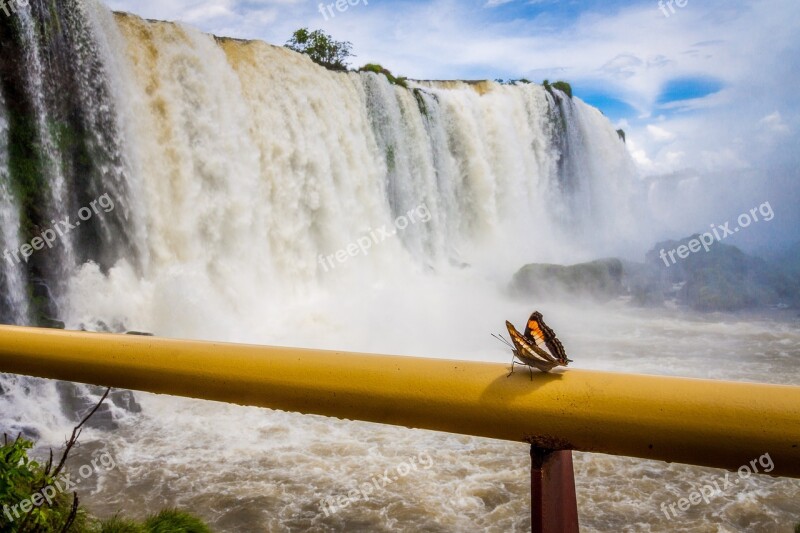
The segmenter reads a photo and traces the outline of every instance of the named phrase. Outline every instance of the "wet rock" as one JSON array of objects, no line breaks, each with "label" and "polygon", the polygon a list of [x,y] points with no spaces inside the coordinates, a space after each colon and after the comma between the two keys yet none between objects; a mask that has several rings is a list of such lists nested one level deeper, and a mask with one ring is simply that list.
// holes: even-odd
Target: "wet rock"
[{"label": "wet rock", "polygon": [[[103,387],[91,386],[86,386],[69,382],[58,382],[56,386],[60,396],[63,414],[76,423],[83,419],[97,403],[105,390]],[[109,403],[128,412],[137,413],[142,411],[141,405],[136,402],[133,392],[125,390],[112,390],[107,400],[98,409],[85,425],[88,427],[105,430],[114,430],[119,428]]]},{"label": "wet rock", "polygon": [[138,413],[142,412],[142,407],[136,400],[133,392],[126,390],[115,390],[110,393],[109,397],[114,405],[130,413]]},{"label": "wet rock", "polygon": [[525,266],[514,275],[511,285],[513,291],[527,296],[540,297],[551,295],[560,292],[575,296],[585,295],[602,300],[609,300],[625,293],[622,282],[623,272],[623,266],[621,261],[617,259],[604,259],[596,261],[569,266],[546,264],[530,264]]},{"label": "wet rock", "polygon": [[707,251],[702,249],[683,258],[678,258],[673,262],[669,257],[665,260],[662,251],[667,252],[684,247],[684,256],[689,244],[700,236],[696,235],[679,241],[667,241],[659,243],[646,256],[648,264],[659,270],[654,286],[661,288],[678,285],[677,302],[702,312],[723,311],[730,312],[768,306],[788,305],[797,306],[800,302],[800,279],[788,274],[778,267],[762,259],[748,255],[736,247],[717,242]]},{"label": "wet rock", "polygon": [[66,324],[62,321],[46,317],[40,317],[38,324],[40,327],[54,329],[58,329],[62,330],[66,329]]}]

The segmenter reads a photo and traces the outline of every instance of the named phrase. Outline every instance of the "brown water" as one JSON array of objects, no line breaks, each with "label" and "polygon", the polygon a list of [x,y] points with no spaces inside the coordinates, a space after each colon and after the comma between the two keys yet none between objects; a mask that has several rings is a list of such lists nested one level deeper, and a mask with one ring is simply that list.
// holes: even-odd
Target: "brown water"
[{"label": "brown water", "polygon": [[[140,394],[144,414],[130,417],[119,432],[106,440],[119,465],[103,482],[109,487],[125,486],[126,490],[100,490],[83,498],[100,514],[122,510],[140,513],[173,504],[201,514],[220,531],[491,531],[529,531],[529,462],[527,445],[199,401]],[[798,384],[800,380],[800,331],[796,314],[788,311],[746,316],[691,316],[679,311],[637,311],[613,307],[581,309],[549,307],[546,316],[557,329],[577,367],[633,372]],[[668,519],[660,509],[715,481],[722,487],[725,473],[720,470],[593,454],[575,453],[575,470],[582,531],[790,532],[800,518],[800,481],[755,475]],[[361,494],[344,508],[326,514],[321,499],[343,496],[366,483],[372,486],[366,502]],[[482,348],[487,360],[505,360],[508,356],[488,339]],[[381,479],[387,470],[390,483]]]}]

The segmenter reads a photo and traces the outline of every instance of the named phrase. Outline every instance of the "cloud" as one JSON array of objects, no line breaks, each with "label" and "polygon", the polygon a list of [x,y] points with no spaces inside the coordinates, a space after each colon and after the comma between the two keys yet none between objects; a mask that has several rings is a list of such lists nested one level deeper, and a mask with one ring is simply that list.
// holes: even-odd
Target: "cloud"
[{"label": "cloud", "polygon": [[647,130],[654,141],[660,142],[667,141],[671,141],[675,139],[675,135],[667,130],[651,124],[647,126]]},{"label": "cloud", "polygon": [[789,134],[791,130],[788,125],[786,125],[782,118],[781,114],[777,111],[776,111],[766,116],[759,121],[759,125],[765,130],[769,132],[781,135]]}]

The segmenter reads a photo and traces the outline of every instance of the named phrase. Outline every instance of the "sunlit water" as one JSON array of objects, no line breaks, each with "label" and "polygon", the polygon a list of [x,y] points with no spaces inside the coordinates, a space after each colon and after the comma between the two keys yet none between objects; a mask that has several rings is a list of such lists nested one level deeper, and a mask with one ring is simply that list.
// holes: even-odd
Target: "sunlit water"
[{"label": "sunlit water", "polygon": [[[527,445],[161,396],[139,394],[145,413],[128,418],[118,432],[90,435],[108,445],[119,463],[105,484],[110,488],[84,497],[95,511],[108,514],[120,510],[139,514],[171,504],[194,510],[222,531],[529,531],[529,462]],[[636,310],[614,303],[601,306],[544,304],[539,307],[564,342],[577,368],[796,384],[800,383],[800,329],[796,312],[778,311],[757,315],[692,316],[683,311]],[[712,469],[593,454],[575,453],[575,470],[582,531],[788,531],[800,518],[800,481],[756,475],[669,520],[662,512],[661,503],[672,504],[704,485],[720,482],[725,473]],[[505,317],[520,323],[531,309],[529,304],[497,298],[457,311],[446,304],[447,290],[419,303],[418,314],[409,314],[412,299],[387,290],[375,293],[376,300],[383,297],[391,324],[381,328],[382,317],[368,317],[369,304],[358,307],[364,321],[378,330],[374,337],[369,332],[341,329],[337,336],[322,329],[325,339],[308,337],[308,327],[288,330],[274,339],[276,343],[500,361],[508,360],[508,352],[487,333],[499,330]],[[326,516],[321,499],[343,496],[375,478],[381,488]],[[402,329],[406,345],[382,333]],[[383,487],[383,473],[399,478]],[[426,327],[427,320],[439,314],[440,322]],[[358,319],[356,309],[348,309],[349,318]],[[321,301],[316,298],[310,306],[320,310]],[[409,469],[413,457],[418,467]]]},{"label": "sunlit water", "polygon": [[[751,316],[691,316],[676,310],[648,311],[573,301],[557,304],[511,300],[504,290],[514,271],[530,261],[572,263],[604,256],[639,256],[654,240],[632,160],[607,117],[578,99],[556,98],[536,84],[425,83],[402,89],[373,73],[329,73],[302,56],[264,43],[219,40],[184,26],[113,14],[96,2],[54,3],[48,9],[68,11],[80,53],[66,50],[72,65],[102,64],[103,69],[77,69],[106,89],[82,84],[81,111],[93,134],[92,146],[116,165],[107,165],[95,154],[95,182],[118,201],[116,228],[94,261],[74,266],[69,246],[53,279],[60,315],[70,329],[108,325],[174,337],[507,362],[509,351],[490,337],[509,319],[519,324],[537,307],[556,330],[578,368],[798,384],[800,332],[793,312]],[[142,414],[123,414],[118,431],[87,431],[72,463],[78,468],[97,447],[107,446],[118,466],[83,481],[81,497],[96,513],[142,515],[173,504],[197,512],[221,531],[525,531],[529,526],[529,459],[526,445],[141,394]],[[671,521],[659,509],[721,475],[708,469],[576,453],[579,506],[585,531],[783,531],[800,518],[800,483],[759,476]],[[0,401],[3,430],[33,429],[43,446],[59,446],[70,429],[54,384],[6,376]],[[419,205],[428,207],[432,218],[323,273],[319,261]],[[26,73],[39,125],[63,88],[42,82],[43,71],[32,62]],[[43,4],[31,2],[20,35],[25,50],[51,53],[60,40],[44,43],[30,27]],[[377,477],[379,484],[366,500],[326,514],[320,500],[342,496]],[[54,217],[65,198],[85,193],[85,175],[53,176]],[[14,198],[2,197],[5,242],[21,229]],[[386,469],[399,478],[383,486]],[[19,278],[4,265],[6,281]]]}]

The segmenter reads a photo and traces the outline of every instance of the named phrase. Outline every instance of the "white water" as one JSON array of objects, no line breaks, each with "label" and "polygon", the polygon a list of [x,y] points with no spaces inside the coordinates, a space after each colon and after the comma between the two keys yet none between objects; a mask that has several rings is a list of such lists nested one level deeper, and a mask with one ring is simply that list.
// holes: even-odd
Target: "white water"
[{"label": "white water", "polygon": [[[560,173],[555,100],[540,86],[420,82],[417,96],[374,74],[332,73],[289,51],[257,42],[218,41],[191,28],[112,15],[90,1],[86,10],[113,94],[121,149],[114,192],[129,208],[136,249],[107,273],[94,263],[81,264],[68,278],[66,327],[103,323],[160,335],[506,362],[508,354],[488,336],[508,319],[518,322],[531,311],[531,303],[511,301],[504,293],[511,274],[528,261],[566,262],[639,252],[648,241],[645,219],[636,207],[636,183],[630,158],[607,119],[577,99],[565,105],[565,137],[571,152]],[[113,446],[119,469],[111,473],[106,486],[127,488],[87,495],[94,507],[109,514],[123,507],[139,513],[176,502],[202,513],[222,530],[514,531],[527,523],[527,449],[518,445],[141,394],[144,414],[123,416],[120,431],[87,433]],[[784,319],[777,335],[761,320],[734,344],[729,340],[744,324],[707,323],[703,319],[629,313],[624,310],[538,302],[581,367],[796,383],[797,327]],[[636,530],[655,531],[674,526],[659,519],[657,506],[709,472],[648,462],[583,455],[577,460],[580,504],[588,531]],[[685,524],[690,531],[727,531],[713,524],[736,522],[759,511],[759,524],[783,524],[800,489],[792,482],[757,479],[744,491],[704,509]],[[50,382],[13,379],[1,400],[3,413],[40,431],[43,442],[57,443],[71,425],[60,413],[58,395]],[[322,497],[339,494],[423,451],[432,455],[434,468],[403,480],[373,499],[324,521],[317,504]],[[423,204],[432,217],[329,270],[320,261]],[[724,345],[737,365],[721,371],[714,359]],[[652,477],[635,483],[642,471]]]},{"label": "white water", "polygon": [[[27,76],[26,82],[28,94],[33,105],[33,111],[37,127],[39,156],[43,161],[49,187],[47,197],[49,205],[46,207],[54,219],[62,220],[67,214],[65,208],[68,191],[61,157],[56,146],[53,132],[57,124],[55,118],[50,115],[46,102],[46,73],[57,59],[45,56],[40,45],[40,34],[33,17],[31,4],[18,5],[16,16],[23,35],[22,39]],[[58,248],[56,253],[61,254],[57,263],[60,267],[61,281],[66,280],[76,265],[75,254],[72,239],[68,236],[63,238],[63,245]],[[59,291],[52,291],[58,300],[61,295]],[[57,305],[63,302],[57,301]]]},{"label": "white water", "polygon": [[21,246],[19,233],[20,229],[20,218],[16,200],[12,192],[9,173],[8,132],[9,127],[6,106],[2,93],[0,91],[0,241],[4,245],[1,269],[2,275],[2,291],[7,309],[3,310],[9,319],[15,323],[26,323],[28,319],[28,306],[25,285],[24,273],[21,265],[13,256],[13,252]]},{"label": "white water", "polygon": [[[301,55],[259,42],[217,41],[190,28],[127,17],[104,20],[102,41],[109,44],[108,70],[125,79],[111,84],[127,87],[115,102],[128,135],[125,148],[135,174],[131,179],[141,222],[143,274],[124,260],[106,276],[93,265],[84,266],[71,283],[69,327],[99,319],[170,336],[268,340],[269,321],[264,318],[295,296],[312,296],[335,286],[351,292],[360,286],[402,279],[414,272],[432,268],[443,277],[452,265],[474,264],[477,273],[503,283],[520,266],[533,260],[566,262],[631,250],[634,175],[625,149],[607,119],[578,100],[567,102],[570,141],[580,173],[569,187],[559,179],[553,99],[539,85],[502,86],[487,82],[480,93],[466,84],[424,85],[417,96],[426,104],[422,113],[413,92],[390,85],[383,75],[328,72]],[[431,221],[415,224],[336,269],[321,267],[320,257],[330,255],[421,205],[431,213]]]}]

